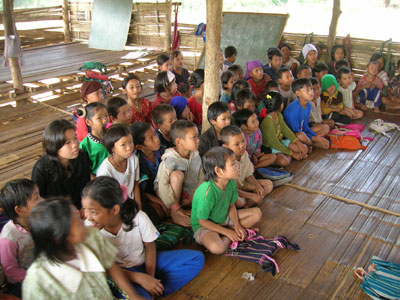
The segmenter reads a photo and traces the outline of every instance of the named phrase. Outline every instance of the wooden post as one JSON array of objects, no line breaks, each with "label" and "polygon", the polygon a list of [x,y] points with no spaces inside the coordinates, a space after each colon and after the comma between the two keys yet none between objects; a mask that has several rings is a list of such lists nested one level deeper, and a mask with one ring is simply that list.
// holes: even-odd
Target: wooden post
[{"label": "wooden post", "polygon": [[223,0],[206,0],[206,22],[207,26],[206,33],[205,68],[205,78],[203,102],[203,111],[202,132],[204,132],[210,127],[207,119],[207,114],[208,106],[212,103],[218,101],[220,90],[220,44],[221,38],[222,16],[222,10]]},{"label": "wooden post", "polygon": [[63,14],[64,30],[64,42],[66,43],[71,42],[70,22],[69,19],[69,7],[68,0],[63,0],[62,10]]},{"label": "wooden post", "polygon": [[171,25],[172,5],[172,0],[166,0],[166,8],[165,25],[164,23],[165,29],[165,34],[164,49],[167,54],[170,54],[171,50]]},{"label": "wooden post", "polygon": [[[13,83],[13,87],[16,91],[16,93],[25,91],[24,89],[21,70],[18,57],[9,57],[8,60],[10,67],[12,78]],[[5,22],[4,23],[5,36],[16,36],[16,32],[14,32],[13,4],[13,2],[9,0],[3,0],[3,11],[4,15],[3,17]]]},{"label": "wooden post", "polygon": [[335,43],[337,26],[339,17],[340,17],[341,12],[340,7],[340,0],[334,0],[332,13],[332,17],[330,26],[329,30],[329,34],[327,42],[326,60],[328,63],[331,59],[331,50]]}]

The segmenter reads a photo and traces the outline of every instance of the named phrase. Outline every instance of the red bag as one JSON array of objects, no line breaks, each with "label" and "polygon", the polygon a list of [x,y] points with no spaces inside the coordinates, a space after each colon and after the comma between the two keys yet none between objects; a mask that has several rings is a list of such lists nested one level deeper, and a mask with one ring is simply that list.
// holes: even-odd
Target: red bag
[{"label": "red bag", "polygon": [[329,136],[331,143],[330,149],[341,149],[354,150],[358,150],[362,149],[362,146],[358,138],[354,137],[355,136],[339,135],[329,135]]}]

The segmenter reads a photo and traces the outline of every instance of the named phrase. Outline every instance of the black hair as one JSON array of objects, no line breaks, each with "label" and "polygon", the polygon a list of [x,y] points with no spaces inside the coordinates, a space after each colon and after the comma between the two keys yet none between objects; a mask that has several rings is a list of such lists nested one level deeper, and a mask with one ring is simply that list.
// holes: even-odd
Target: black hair
[{"label": "black hair", "polygon": [[266,82],[264,87],[265,91],[268,91],[273,88],[277,88],[279,87],[278,82],[275,81],[275,80],[271,80]]},{"label": "black hair", "polygon": [[317,78],[313,77],[311,77],[310,80],[312,85],[316,85],[316,84],[320,85],[320,84]]},{"label": "black hair", "polygon": [[132,199],[128,198],[124,201],[123,197],[123,193],[120,184],[117,180],[112,177],[106,176],[99,176],[94,179],[86,184],[82,192],[82,198],[88,197],[99,204],[103,207],[107,209],[112,209],[116,205],[120,205],[120,210],[119,214],[121,219],[124,224],[128,226],[124,231],[130,231],[134,228],[133,220],[138,212],[139,210],[137,203]]},{"label": "black hair", "polygon": [[193,122],[186,120],[177,120],[176,123],[175,121],[171,127],[170,137],[171,135],[171,140],[176,146],[176,139],[178,138],[183,139],[185,136],[188,128],[197,128],[195,124]]},{"label": "black hair", "polygon": [[400,66],[400,58],[397,62],[397,68],[399,68]]},{"label": "black hair", "polygon": [[237,64],[232,64],[234,65],[229,66],[227,70],[233,72],[236,76],[236,72],[241,72],[243,75],[243,70],[241,66]]},{"label": "black hair", "polygon": [[312,72],[311,68],[306,64],[303,64],[301,65],[297,68],[296,73],[297,74],[302,71],[302,70],[307,69],[311,72]]},{"label": "black hair", "polygon": [[340,69],[342,67],[350,67],[349,64],[349,62],[345,59],[341,59],[337,61],[336,62],[335,66],[336,70]]},{"label": "black hair", "polygon": [[291,70],[290,69],[286,67],[284,67],[280,68],[277,72],[277,78],[280,79],[281,79],[283,74],[287,72],[290,72],[291,74]]},{"label": "black hair", "polygon": [[274,112],[276,111],[280,111],[282,103],[284,103],[284,100],[282,95],[278,92],[274,91],[271,91],[266,94],[266,95],[264,103],[268,113]]},{"label": "black hair", "polygon": [[200,88],[201,86],[204,82],[204,69],[197,69],[191,74],[189,82],[190,82],[191,87],[192,86],[196,89]]},{"label": "black hair", "polygon": [[273,58],[273,56],[283,57],[282,56],[282,54],[279,48],[274,47],[270,47],[272,48],[269,48],[267,52],[267,56],[270,62]]},{"label": "black hair", "polygon": [[346,67],[342,67],[338,69],[336,73],[336,77],[337,79],[341,79],[342,75],[345,74],[351,74],[351,72],[350,68]]},{"label": "black hair", "polygon": [[237,49],[233,46],[227,46],[224,50],[224,57],[227,58],[228,58],[234,55],[237,55]]},{"label": "black hair", "polygon": [[237,125],[240,127],[243,125],[247,125],[248,120],[255,112],[249,109],[241,109],[234,113],[234,115],[233,115]]},{"label": "black hair", "polygon": [[278,47],[280,50],[284,47],[286,47],[290,50],[289,51],[291,50],[290,46],[286,43],[280,43]]},{"label": "black hair", "polygon": [[180,50],[176,50],[172,52],[172,58],[176,58],[179,54],[183,54],[182,53]]},{"label": "black hair", "polygon": [[329,72],[329,68],[328,67],[325,63],[321,62],[317,62],[315,65],[314,69],[314,73],[319,73],[323,71],[325,71]]},{"label": "black hair", "polygon": [[168,79],[168,71],[162,71],[164,72],[159,72],[156,77],[154,85],[154,91],[159,94],[163,92],[168,91],[170,90],[171,84]]},{"label": "black hair", "polygon": [[233,74],[231,71],[226,71],[222,73],[221,78],[221,83],[224,90],[227,90],[227,85],[231,77],[235,78],[234,72]]},{"label": "black hair", "polygon": [[226,103],[218,101],[213,103],[208,107],[207,116],[207,118],[210,123],[212,119],[213,120],[216,121],[220,114],[224,113],[228,111],[229,111],[229,107]]},{"label": "black hair", "polygon": [[207,181],[214,181],[217,179],[217,175],[215,172],[215,168],[217,167],[221,169],[225,169],[226,165],[227,158],[233,156],[234,152],[230,149],[226,147],[218,146],[220,147],[214,147],[207,151],[204,155],[202,159],[202,165],[204,173],[205,179]]},{"label": "black hair", "polygon": [[236,96],[239,91],[243,89],[250,89],[250,85],[247,80],[243,79],[238,79],[234,84],[232,88],[231,97],[231,99],[234,103],[236,100]]},{"label": "black hair", "polygon": [[127,101],[120,97],[116,96],[111,98],[107,101],[107,110],[109,115],[115,118],[117,118],[119,108],[125,105],[127,105]]},{"label": "black hair", "polygon": [[112,149],[117,141],[126,136],[131,135],[130,129],[129,129],[127,125],[123,124],[115,124],[113,125],[107,129],[104,135],[103,143],[105,147],[110,154],[113,152]]},{"label": "black hair", "polygon": [[107,112],[108,111],[106,105],[100,102],[94,102],[85,106],[85,112],[86,110],[85,118],[89,120],[91,120],[94,116],[99,110],[100,108],[104,108]]},{"label": "black hair", "polygon": [[4,185],[0,192],[0,205],[9,219],[10,219],[15,223],[18,217],[18,215],[15,210],[15,206],[27,206],[28,201],[32,196],[36,185],[32,180],[26,179],[17,179],[8,182]]},{"label": "black hair", "polygon": [[229,138],[238,135],[242,135],[241,129],[238,126],[234,125],[228,125],[221,130],[220,134],[221,142],[222,140],[223,144],[228,145],[229,141]]},{"label": "black hair", "polygon": [[132,134],[134,144],[137,145],[144,145],[145,138],[145,134],[148,129],[152,127],[151,126],[149,123],[145,122],[136,122],[129,126]]},{"label": "black hair", "polygon": [[170,59],[169,55],[165,53],[161,53],[163,54],[158,55],[156,61],[158,66],[162,66],[165,62],[169,61]]},{"label": "black hair", "polygon": [[374,53],[371,55],[370,61],[376,61],[381,58],[384,60],[385,63],[385,59],[384,56],[380,53],[376,53],[378,52]]},{"label": "black hair", "polygon": [[376,60],[372,60],[367,63],[367,68],[372,64],[376,64],[379,68],[379,64]]},{"label": "black hair", "polygon": [[292,84],[292,91],[295,93],[299,90],[303,88],[304,86],[311,87],[312,87],[310,79],[306,78],[302,78],[300,79],[296,79]]},{"label": "black hair", "polygon": [[133,73],[129,73],[129,75],[123,79],[122,84],[122,88],[125,89],[128,84],[130,80],[136,80],[140,83],[141,87],[142,85],[141,81],[137,75]]},{"label": "black hair", "polygon": [[70,246],[68,243],[67,238],[70,232],[73,207],[69,200],[62,198],[52,198],[40,202],[33,208],[29,218],[30,233],[35,244],[34,253],[35,258],[37,258],[43,253],[51,262],[61,262],[64,256],[70,254]]},{"label": "black hair", "polygon": [[334,61],[335,61],[335,60],[334,56],[337,49],[341,48],[343,50],[344,56],[345,58],[346,56],[346,51],[344,46],[342,45],[336,45],[332,47],[331,54],[331,60]]},{"label": "black hair", "polygon": [[244,105],[247,99],[248,102],[248,100],[256,102],[256,97],[253,92],[249,89],[242,89],[241,91],[240,89],[236,96],[235,104],[236,108],[241,107],[243,108]]},{"label": "black hair", "polygon": [[175,114],[176,112],[174,108],[174,107],[169,104],[161,104],[153,108],[152,115],[152,117],[154,122],[156,126],[163,123],[164,117],[165,114],[174,112]]}]

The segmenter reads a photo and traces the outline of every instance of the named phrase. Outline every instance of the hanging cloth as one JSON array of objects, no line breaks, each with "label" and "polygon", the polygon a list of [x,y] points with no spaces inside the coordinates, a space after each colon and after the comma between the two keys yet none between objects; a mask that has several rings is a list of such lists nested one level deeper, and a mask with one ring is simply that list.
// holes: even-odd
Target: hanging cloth
[{"label": "hanging cloth", "polygon": [[179,49],[180,44],[180,40],[178,28],[178,5],[174,5],[175,9],[174,10],[175,14],[174,29],[173,36],[173,40],[172,44],[171,51],[175,51],[175,50]]}]

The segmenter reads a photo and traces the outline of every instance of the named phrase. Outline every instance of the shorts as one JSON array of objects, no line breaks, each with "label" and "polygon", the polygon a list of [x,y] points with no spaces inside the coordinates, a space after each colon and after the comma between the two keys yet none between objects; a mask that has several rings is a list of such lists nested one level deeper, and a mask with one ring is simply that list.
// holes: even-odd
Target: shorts
[{"label": "shorts", "polygon": [[[201,245],[202,245],[201,240],[201,239],[205,233],[212,232],[212,230],[207,229],[203,227],[200,227],[194,234],[194,238],[197,243]],[[224,226],[232,226],[234,225],[228,214],[226,220],[222,223],[217,225]]]},{"label": "shorts", "polygon": [[[281,142],[284,146],[288,148],[291,142],[289,139],[282,139]],[[273,154],[281,153],[282,152],[276,149],[272,148],[271,147],[272,153]]]}]

